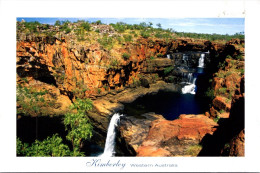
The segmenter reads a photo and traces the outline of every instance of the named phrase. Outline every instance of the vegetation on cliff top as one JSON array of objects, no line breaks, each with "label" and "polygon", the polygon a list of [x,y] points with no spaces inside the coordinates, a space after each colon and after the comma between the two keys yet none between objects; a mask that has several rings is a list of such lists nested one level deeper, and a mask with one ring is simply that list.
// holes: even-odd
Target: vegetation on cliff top
[{"label": "vegetation on cliff top", "polygon": [[26,34],[30,34],[52,36],[58,36],[66,34],[72,34],[76,35],[78,41],[91,40],[95,37],[97,39],[101,39],[100,42],[107,42],[108,40],[104,39],[104,34],[109,34],[108,38],[112,38],[109,40],[109,44],[117,42],[119,44],[121,44],[123,40],[126,42],[134,41],[136,37],[137,38],[148,38],[148,37],[152,38],[163,39],[167,41],[168,39],[185,38],[203,39],[212,41],[219,40],[223,40],[228,41],[234,38],[237,39],[244,39],[244,33],[240,32],[233,35],[210,34],[196,33],[192,33],[178,32],[171,29],[162,29],[160,23],[156,24],[157,28],[153,27],[153,23],[149,22],[147,23],[143,22],[139,24],[129,24],[122,22],[112,23],[108,25],[103,24],[101,21],[92,22],[92,23],[83,20],[79,20],[73,23],[67,20],[68,21],[58,21],[53,25],[46,24],[42,24],[38,22],[17,22],[17,31],[22,32]]}]

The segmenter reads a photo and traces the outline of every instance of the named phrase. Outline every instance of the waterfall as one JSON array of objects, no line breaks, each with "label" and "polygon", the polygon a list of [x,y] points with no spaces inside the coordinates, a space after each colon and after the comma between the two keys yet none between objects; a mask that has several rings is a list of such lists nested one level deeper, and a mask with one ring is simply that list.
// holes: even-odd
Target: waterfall
[{"label": "waterfall", "polygon": [[170,54],[167,54],[167,58],[170,59]]},{"label": "waterfall", "polygon": [[188,73],[188,83],[192,83],[193,81],[193,74],[192,73]]},{"label": "waterfall", "polygon": [[183,64],[188,65],[188,62],[189,56],[185,54],[183,54],[183,59],[182,57]]},{"label": "waterfall", "polygon": [[120,116],[123,116],[117,113],[115,113],[112,117],[109,124],[106,140],[105,144],[105,148],[103,154],[99,156],[104,157],[110,157],[114,156],[115,152],[115,143],[116,131],[116,127],[118,124],[120,120]]},{"label": "waterfall", "polygon": [[202,52],[199,59],[199,63],[198,67],[203,68],[204,68],[204,62],[205,54],[203,53]]},{"label": "waterfall", "polygon": [[[188,85],[185,85],[182,89],[182,94],[187,94],[187,93],[191,94],[195,94],[196,92],[196,84],[195,86],[196,80],[197,78],[192,76],[192,73],[190,73],[188,75],[189,79],[189,81]],[[192,80],[192,83],[190,83],[190,80]],[[190,75],[191,74],[191,78]]]}]

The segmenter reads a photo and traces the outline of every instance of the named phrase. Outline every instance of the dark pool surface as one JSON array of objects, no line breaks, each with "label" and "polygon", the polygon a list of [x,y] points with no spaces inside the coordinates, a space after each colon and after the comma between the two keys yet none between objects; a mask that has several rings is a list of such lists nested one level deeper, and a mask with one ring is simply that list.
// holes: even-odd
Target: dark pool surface
[{"label": "dark pool surface", "polygon": [[149,112],[155,112],[155,113],[163,115],[165,119],[172,120],[178,118],[180,114],[199,114],[204,113],[208,110],[209,100],[206,99],[195,95],[189,94],[182,94],[175,92],[163,92],[161,91],[156,94],[147,95],[140,98],[129,104],[125,104],[125,108],[123,113],[129,116],[138,116],[144,113]]}]

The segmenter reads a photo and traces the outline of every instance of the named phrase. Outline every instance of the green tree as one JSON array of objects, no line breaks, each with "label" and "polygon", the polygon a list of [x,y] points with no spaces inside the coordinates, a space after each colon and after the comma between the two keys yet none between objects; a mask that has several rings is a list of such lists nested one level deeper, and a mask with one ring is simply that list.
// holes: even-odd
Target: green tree
[{"label": "green tree", "polygon": [[54,25],[56,26],[60,26],[61,24],[62,23],[58,20],[57,20]]},{"label": "green tree", "polygon": [[91,138],[92,137],[92,133],[93,127],[89,121],[89,119],[86,114],[86,112],[92,109],[93,105],[91,100],[89,99],[76,99],[76,100],[72,105],[70,108],[77,111],[77,113],[67,113],[65,114],[64,123],[66,131],[68,131],[68,135],[65,137],[70,141],[71,141],[73,148],[73,152],[76,156],[79,153],[84,141]]},{"label": "green tree", "polygon": [[90,31],[91,26],[90,25],[88,22],[84,22],[80,25],[84,30],[89,31]]}]

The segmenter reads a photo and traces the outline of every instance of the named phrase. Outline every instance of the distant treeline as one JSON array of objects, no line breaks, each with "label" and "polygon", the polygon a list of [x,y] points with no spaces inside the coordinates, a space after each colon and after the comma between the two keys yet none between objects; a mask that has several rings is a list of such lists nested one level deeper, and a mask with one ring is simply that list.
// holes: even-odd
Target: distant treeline
[{"label": "distant treeline", "polygon": [[[147,38],[153,36],[157,38],[162,38],[175,39],[179,37],[186,37],[198,39],[204,39],[212,41],[217,40],[223,40],[228,41],[232,39],[244,39],[245,35],[244,36],[244,32],[240,32],[233,35],[228,35],[216,34],[214,33],[212,34],[196,33],[178,32],[171,28],[165,29],[162,28],[160,23],[157,23],[155,28],[152,26],[155,25],[151,22],[145,23],[147,22],[142,22],[139,24],[129,24],[122,22],[118,22],[116,23],[110,23],[109,25],[113,27],[116,31],[120,33],[124,33],[127,30],[139,30],[142,37]],[[36,21],[34,22],[24,22],[24,24],[25,28],[29,30],[31,32],[38,32],[36,27],[38,27],[43,30],[45,30],[49,29],[51,25],[47,24],[42,24]],[[67,25],[71,23],[73,23],[68,20],[64,21],[59,21],[59,20],[55,22],[54,26],[58,26],[61,31],[65,31],[65,33],[68,33],[77,28],[72,27],[72,28]],[[91,26],[90,24],[102,25],[103,24],[100,20],[93,22],[91,22],[83,20],[79,20],[75,22],[73,22],[74,24],[78,23],[82,23],[77,27],[83,28],[87,31],[90,31]],[[21,24],[17,25],[17,30],[21,29]]]}]

